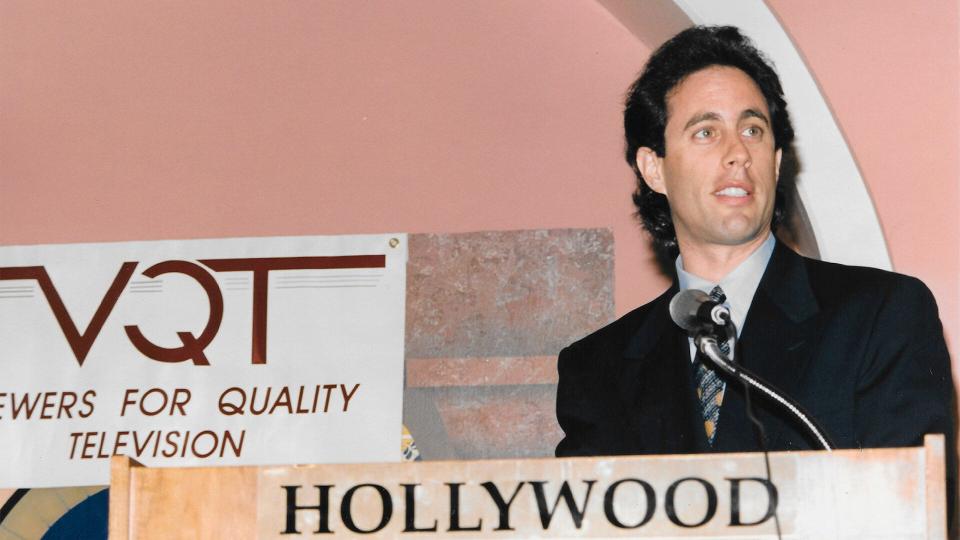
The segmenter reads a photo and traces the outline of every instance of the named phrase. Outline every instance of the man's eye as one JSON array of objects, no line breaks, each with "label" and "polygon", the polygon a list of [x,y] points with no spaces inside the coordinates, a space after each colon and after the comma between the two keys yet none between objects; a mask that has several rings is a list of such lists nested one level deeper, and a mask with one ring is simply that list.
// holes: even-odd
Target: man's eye
[{"label": "man's eye", "polygon": [[763,129],[757,126],[751,126],[742,131],[742,135],[749,137],[760,137],[763,133]]},{"label": "man's eye", "polygon": [[706,139],[712,137],[714,133],[713,129],[709,128],[701,128],[694,133],[694,138],[701,139]]}]

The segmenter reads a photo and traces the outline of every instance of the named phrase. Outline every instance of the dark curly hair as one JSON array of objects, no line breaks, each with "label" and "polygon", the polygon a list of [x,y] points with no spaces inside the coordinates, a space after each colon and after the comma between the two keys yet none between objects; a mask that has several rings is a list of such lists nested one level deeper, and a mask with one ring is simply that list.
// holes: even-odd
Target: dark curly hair
[{"label": "dark curly hair", "polygon": [[[637,177],[637,187],[633,195],[633,201],[642,224],[652,235],[656,247],[675,255],[677,250],[677,240],[667,197],[652,190],[645,181],[636,161],[637,151],[642,147],[649,147],[661,158],[666,153],[664,133],[667,122],[667,95],[690,74],[711,66],[728,66],[740,69],[753,79],[765,97],[770,114],[776,149],[784,149],[791,144],[794,134],[779,78],[768,60],[737,28],[730,26],[695,26],[681,32],[662,45],[650,58],[640,76],[629,89],[625,104],[624,123],[626,142],[626,159]],[[787,197],[784,182],[778,182],[771,228],[775,230],[786,214]]]}]

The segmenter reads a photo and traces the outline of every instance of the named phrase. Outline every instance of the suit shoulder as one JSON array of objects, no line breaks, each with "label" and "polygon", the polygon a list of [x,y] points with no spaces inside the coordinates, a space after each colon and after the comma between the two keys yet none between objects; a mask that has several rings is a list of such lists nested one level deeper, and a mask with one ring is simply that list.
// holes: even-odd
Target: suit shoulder
[{"label": "suit shoulder", "polygon": [[806,258],[803,259],[810,282],[817,294],[819,301],[828,304],[855,296],[867,296],[879,299],[889,297],[902,297],[927,300],[932,300],[932,294],[927,286],[916,277],[890,271],[869,267],[847,265]]}]

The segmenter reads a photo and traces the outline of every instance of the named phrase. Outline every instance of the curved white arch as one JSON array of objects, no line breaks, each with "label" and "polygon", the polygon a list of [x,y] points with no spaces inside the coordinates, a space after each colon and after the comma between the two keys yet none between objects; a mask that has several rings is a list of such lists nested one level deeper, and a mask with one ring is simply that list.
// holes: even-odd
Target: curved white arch
[{"label": "curved white arch", "polygon": [[[822,260],[891,269],[891,262],[876,211],[852,154],[817,84],[788,35],[763,0],[679,0],[643,3],[641,16],[639,3],[630,3],[619,0],[599,0],[605,7],[639,38],[651,47],[659,46],[666,26],[670,26],[668,34],[675,32],[685,17],[692,24],[731,25],[739,27],[775,64],[783,85],[796,133],[795,146],[801,169],[797,177],[797,190],[807,213]],[[658,12],[656,17],[649,17],[652,10]]]}]

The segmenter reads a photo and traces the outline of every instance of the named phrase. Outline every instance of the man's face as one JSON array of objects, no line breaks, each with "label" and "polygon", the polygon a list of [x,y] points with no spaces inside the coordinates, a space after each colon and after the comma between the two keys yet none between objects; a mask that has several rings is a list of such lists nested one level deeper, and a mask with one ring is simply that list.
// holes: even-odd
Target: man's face
[{"label": "man's face", "polygon": [[775,149],[770,116],[765,98],[753,80],[741,70],[730,67],[712,66],[690,74],[667,95],[668,118],[665,130],[665,157],[658,157],[648,148],[640,148],[637,158],[644,178],[652,189],[667,196],[681,252],[718,246],[739,246],[763,241],[770,230],[781,152]]}]

